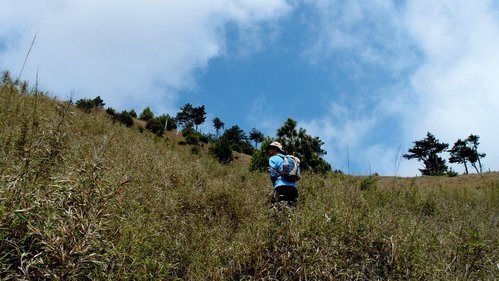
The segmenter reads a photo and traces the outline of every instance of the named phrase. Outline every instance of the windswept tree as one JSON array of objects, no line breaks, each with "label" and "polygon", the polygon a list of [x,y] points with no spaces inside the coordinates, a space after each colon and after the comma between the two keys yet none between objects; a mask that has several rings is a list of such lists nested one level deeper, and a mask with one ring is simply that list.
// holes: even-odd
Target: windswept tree
[{"label": "windswept tree", "polygon": [[[471,134],[466,140],[469,145],[471,150],[469,160],[471,164],[479,174],[483,172],[482,164],[480,159],[485,157],[487,155],[484,153],[479,153],[478,150],[479,140],[480,136]],[[477,168],[476,164],[478,161],[479,169]]]},{"label": "windswept tree", "polygon": [[93,99],[93,103],[95,108],[103,109],[101,108],[103,108],[105,104],[101,97],[99,96],[97,96],[97,97]]},{"label": "windswept tree", "polygon": [[458,139],[454,144],[452,148],[449,151],[450,154],[449,163],[454,163],[463,164],[465,168],[465,173],[467,174],[469,173],[467,164],[470,160],[470,155],[471,157],[472,152],[471,148],[467,145],[467,141],[464,141],[460,139]]},{"label": "windswept tree", "polygon": [[[478,153],[479,136],[471,134],[468,138],[464,140],[458,139],[454,145],[449,151],[450,155],[449,162],[452,163],[464,164],[465,169],[465,173],[468,174],[469,172],[467,164],[470,163],[476,171],[478,173],[482,173],[483,168],[480,159],[486,156],[486,153]],[[478,167],[476,166],[478,162]]]},{"label": "windswept tree", "polygon": [[225,124],[224,123],[220,118],[217,117],[212,120],[214,128],[215,128],[216,132],[217,139],[219,136],[220,130],[223,129]]},{"label": "windswept tree", "polygon": [[261,143],[264,139],[265,137],[263,133],[255,128],[254,128],[250,131],[249,135],[249,139],[255,142],[255,148],[259,147],[258,146],[258,143]]},{"label": "windswept tree", "polygon": [[447,150],[449,144],[445,143],[441,143],[434,135],[428,132],[426,138],[422,140],[415,141],[413,147],[408,150],[409,153],[403,155],[404,158],[409,159],[417,159],[418,161],[422,161],[424,165],[424,169],[419,169],[423,175],[429,175],[433,176],[438,175],[442,175],[446,173],[448,169],[446,162],[443,158],[437,155]]}]

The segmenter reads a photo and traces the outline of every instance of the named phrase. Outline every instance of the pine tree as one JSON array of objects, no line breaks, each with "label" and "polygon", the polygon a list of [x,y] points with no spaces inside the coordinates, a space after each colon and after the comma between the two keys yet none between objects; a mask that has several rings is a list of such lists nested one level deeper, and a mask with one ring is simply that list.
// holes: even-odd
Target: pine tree
[{"label": "pine tree", "polygon": [[[484,153],[479,153],[478,150],[479,140],[480,136],[471,134],[466,140],[469,144],[471,146],[470,149],[471,150],[469,160],[472,165],[478,173],[482,173],[483,172],[480,158],[483,158],[487,155]],[[479,171],[476,165],[477,161],[479,166]]]},{"label": "pine tree", "polygon": [[263,133],[260,131],[254,128],[250,131],[249,135],[249,139],[255,142],[255,148],[257,148],[259,143],[263,141],[265,137]]},{"label": "pine tree", "polygon": [[154,118],[154,114],[150,108],[148,107],[146,107],[139,116],[139,119],[147,122],[153,119]]},{"label": "pine tree", "polygon": [[195,127],[196,133],[198,130],[198,126],[204,123],[206,118],[206,115],[205,106],[204,105],[197,107],[193,108],[192,114],[192,118],[194,125],[195,123]]},{"label": "pine tree", "polygon": [[220,131],[222,129],[223,129],[225,124],[224,123],[220,118],[217,117],[212,120],[213,121],[213,125],[216,131],[216,135],[218,139]]},{"label": "pine tree", "polygon": [[432,134],[428,132],[425,139],[414,142],[414,147],[409,149],[408,154],[404,154],[403,157],[407,159],[416,159],[419,161],[423,161],[425,168],[423,169],[419,169],[423,175],[442,175],[446,173],[448,168],[445,160],[437,155],[445,151],[446,151],[449,145],[446,143],[441,143]]},{"label": "pine tree", "polygon": [[450,154],[449,163],[454,163],[463,164],[465,168],[465,173],[467,174],[469,173],[468,169],[467,164],[469,160],[472,150],[468,147],[467,142],[460,139],[458,139],[453,146],[449,151]]}]

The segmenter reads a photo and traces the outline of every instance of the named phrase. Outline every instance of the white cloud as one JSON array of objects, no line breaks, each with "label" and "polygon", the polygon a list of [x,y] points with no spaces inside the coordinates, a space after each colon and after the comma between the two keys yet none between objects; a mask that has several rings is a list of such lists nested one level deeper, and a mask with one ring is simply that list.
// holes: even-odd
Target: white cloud
[{"label": "white cloud", "polygon": [[499,68],[499,19],[492,1],[413,1],[408,5],[406,17],[408,29],[423,52],[425,60],[412,76],[412,87],[420,106],[409,112],[405,126],[409,137],[416,139],[424,137],[426,131],[431,131],[441,140],[452,144],[459,138],[464,138],[472,133],[481,136],[481,148],[488,156],[482,161],[491,169],[499,169],[499,151],[495,145],[499,137],[499,127],[493,122],[499,118],[499,82],[497,75]]},{"label": "white cloud", "polygon": [[0,67],[5,70],[11,70],[14,74],[18,72],[34,34],[38,31],[38,37],[28,63],[23,79],[33,80],[36,68],[40,68],[40,80],[46,88],[52,90],[59,96],[64,97],[74,88],[78,97],[101,95],[105,101],[114,106],[148,105],[155,103],[154,108],[161,110],[172,110],[175,106],[177,90],[195,87],[193,74],[196,70],[205,68],[211,58],[225,54],[225,27],[230,22],[249,33],[253,26],[257,31],[259,23],[275,20],[287,13],[291,9],[284,0],[258,1],[251,0],[175,1],[150,0],[146,1],[105,1],[89,0],[61,1],[7,0],[0,2],[0,40],[6,48],[0,50]]},{"label": "white cloud", "polygon": [[316,11],[317,19],[313,19],[311,30],[312,37],[310,46],[304,53],[314,64],[326,58],[341,55],[341,62],[355,70],[355,66],[360,63],[376,67],[380,71],[386,71],[387,74],[396,76],[414,63],[417,57],[412,49],[403,28],[403,19],[400,10],[394,2],[390,0],[365,1],[361,0],[344,1],[336,0],[306,0],[305,2],[312,6]]},{"label": "white cloud", "polygon": [[[403,154],[414,140],[423,139],[428,130],[433,133],[442,141],[452,144],[459,138],[464,138],[472,133],[481,136],[480,149],[488,155],[482,162],[493,170],[499,169],[499,152],[495,144],[499,138],[499,127],[493,120],[499,119],[499,80],[497,76],[499,69],[499,19],[496,3],[492,1],[429,1],[411,0],[401,4],[394,1],[305,1],[317,9],[320,20],[318,25],[312,27],[312,43],[306,53],[313,63],[321,62],[339,54],[347,55],[344,60],[352,64],[353,71],[373,66],[380,71],[398,78],[396,82],[391,81],[381,89],[373,89],[372,110],[357,106],[347,106],[340,118],[334,109],[323,116],[306,122],[306,127],[326,141],[328,150],[343,156],[347,145],[358,154],[352,157],[359,167],[371,165],[371,169],[392,176],[397,146],[392,148],[386,139],[375,141],[368,138],[372,133],[385,126],[384,121],[388,118],[398,120],[401,133],[392,137],[400,140]],[[398,175],[414,176],[421,164],[414,160],[410,161],[402,160]],[[345,163],[344,157],[330,154],[329,159],[338,163]],[[365,78],[371,73],[364,73],[356,79]],[[463,168],[454,166],[458,171]]]},{"label": "white cloud", "polygon": [[[355,117],[357,109],[352,109],[336,103],[332,103],[328,112],[325,116],[308,121],[300,121],[298,126],[303,126],[311,134],[315,136],[319,136],[325,144],[324,147],[328,153],[324,158],[333,164],[333,169],[340,169],[348,173],[348,166],[350,161],[356,164],[351,166],[362,166],[361,162],[367,161],[365,155],[365,148],[362,141],[365,140],[377,121],[373,118],[366,116],[361,116]],[[349,172],[356,173],[364,173],[356,168],[351,168]],[[347,160],[347,153],[350,160]]]}]

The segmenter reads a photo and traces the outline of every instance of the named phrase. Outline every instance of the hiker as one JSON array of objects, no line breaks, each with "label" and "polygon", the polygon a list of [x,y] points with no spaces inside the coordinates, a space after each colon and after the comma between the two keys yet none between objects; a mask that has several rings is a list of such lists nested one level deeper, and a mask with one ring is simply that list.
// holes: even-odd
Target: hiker
[{"label": "hiker", "polygon": [[267,148],[267,154],[270,156],[269,161],[269,165],[268,172],[270,173],[270,177],[273,184],[272,203],[280,202],[283,201],[289,205],[295,207],[298,195],[298,190],[296,181],[299,179],[299,159],[295,158],[293,165],[296,165],[298,178],[290,179],[284,175],[284,168],[285,158],[291,156],[286,156],[286,154],[283,150],[281,143],[277,142],[272,142]]}]

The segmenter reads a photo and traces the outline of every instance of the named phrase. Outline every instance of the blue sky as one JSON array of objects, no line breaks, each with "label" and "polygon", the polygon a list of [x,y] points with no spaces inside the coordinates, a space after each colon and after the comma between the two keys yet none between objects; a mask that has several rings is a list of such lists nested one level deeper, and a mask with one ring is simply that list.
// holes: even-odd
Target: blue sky
[{"label": "blue sky", "polygon": [[[297,120],[299,126],[322,139],[328,152],[326,159],[336,168],[356,174],[374,173],[410,176],[418,175],[418,161],[400,160],[400,154],[405,152],[414,140],[422,139],[428,130],[445,142],[451,143],[472,133],[480,135],[486,169],[497,170],[499,166],[499,153],[495,144],[499,136],[499,127],[495,125],[499,103],[499,3],[493,0],[474,1],[384,0],[369,1],[309,0],[225,0],[199,1],[150,0],[144,1],[65,1],[5,0],[0,3],[0,69],[18,73],[33,35],[38,32],[37,40],[22,79],[33,81],[38,67],[42,87],[61,98],[67,98],[72,90],[76,98],[102,96],[108,105],[121,109],[152,107],[155,112],[175,114],[179,107],[188,102],[206,106],[209,120],[218,116],[229,126],[237,124],[247,131],[254,127],[272,136],[288,117]],[[211,122],[207,122],[203,130],[211,130]]]}]

